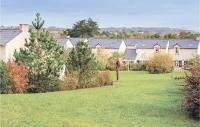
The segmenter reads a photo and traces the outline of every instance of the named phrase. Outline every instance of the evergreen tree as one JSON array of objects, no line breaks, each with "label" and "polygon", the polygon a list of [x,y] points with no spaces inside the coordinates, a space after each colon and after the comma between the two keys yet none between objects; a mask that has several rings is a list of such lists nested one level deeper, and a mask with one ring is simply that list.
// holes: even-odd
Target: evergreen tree
[{"label": "evergreen tree", "polygon": [[94,77],[97,72],[97,62],[95,57],[91,50],[86,42],[78,42],[76,45],[69,54],[69,57],[67,61],[67,65],[68,73],[70,73],[77,72],[79,76],[79,84],[84,85],[91,82],[92,81]]},{"label": "evergreen tree", "polygon": [[32,21],[32,24],[34,28],[38,31],[41,29],[44,24],[45,21],[40,17],[40,13],[36,13],[36,16],[35,21]]},{"label": "evergreen tree", "polygon": [[63,47],[59,46],[54,39],[50,36],[48,32],[44,30],[42,30],[42,28],[44,21],[39,16],[37,12],[35,21],[33,21],[33,25],[37,32],[31,31],[29,40],[26,40],[25,47],[18,52],[15,52],[14,56],[17,63],[22,63],[26,65],[28,67],[29,71],[29,83],[30,85],[35,87],[36,88],[40,91],[47,91],[56,88],[58,84],[58,80],[62,69],[63,69],[65,60],[64,57],[64,51]]},{"label": "evergreen tree", "polygon": [[9,91],[10,87],[8,75],[8,70],[6,64],[7,63],[4,63],[1,59],[0,61],[0,94],[5,93],[7,93]]},{"label": "evergreen tree", "polygon": [[72,37],[92,37],[98,34],[99,32],[99,28],[97,22],[93,21],[90,17],[88,20],[83,20],[79,21],[73,25],[72,29],[68,29],[67,28],[66,33]]}]

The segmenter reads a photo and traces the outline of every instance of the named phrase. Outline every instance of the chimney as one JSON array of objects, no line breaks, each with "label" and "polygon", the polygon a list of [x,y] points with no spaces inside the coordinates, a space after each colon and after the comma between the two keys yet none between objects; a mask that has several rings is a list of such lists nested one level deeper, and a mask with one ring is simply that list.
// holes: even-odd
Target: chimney
[{"label": "chimney", "polygon": [[20,24],[20,29],[24,32],[28,32],[29,30],[29,24]]}]

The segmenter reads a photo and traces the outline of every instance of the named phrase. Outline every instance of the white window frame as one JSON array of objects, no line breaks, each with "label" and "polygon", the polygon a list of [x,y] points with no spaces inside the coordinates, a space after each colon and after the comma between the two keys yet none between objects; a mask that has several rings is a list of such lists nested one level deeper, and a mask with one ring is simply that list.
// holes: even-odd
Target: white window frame
[{"label": "white window frame", "polygon": [[[176,45],[175,47],[174,45],[175,55],[179,55],[180,51],[180,46]],[[177,51],[178,49],[178,53]]]}]

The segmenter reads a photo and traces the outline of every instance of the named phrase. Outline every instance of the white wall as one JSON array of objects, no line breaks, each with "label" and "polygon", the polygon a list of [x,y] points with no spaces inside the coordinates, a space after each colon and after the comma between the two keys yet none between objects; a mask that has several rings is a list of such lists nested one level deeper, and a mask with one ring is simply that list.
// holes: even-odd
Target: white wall
[{"label": "white wall", "polygon": [[66,48],[73,48],[74,47],[70,40],[68,39],[66,43]]},{"label": "white wall", "polygon": [[120,52],[124,53],[126,49],[126,45],[124,41],[123,40],[119,48],[119,52]]},{"label": "white wall", "polygon": [[[172,57],[174,61],[182,60],[186,61],[192,59],[190,58],[194,58],[197,54],[197,49],[182,49],[180,48],[178,56],[175,52],[175,49],[173,48],[174,49],[169,49],[168,52]],[[155,54],[155,50],[153,49],[138,49],[136,50],[137,54],[136,60],[140,60],[144,61],[149,60],[150,57],[153,56],[154,52]],[[166,52],[166,49],[161,49],[161,52]]]},{"label": "white wall", "polygon": [[23,32],[21,33],[5,45],[5,60],[3,61],[8,62],[8,60],[12,60],[11,61],[13,60],[13,55],[16,49],[16,51],[19,51],[19,49],[24,47],[26,37],[28,40],[29,34],[28,32]]},{"label": "white wall", "polygon": [[179,54],[177,54],[175,53],[175,49],[169,49],[169,53],[173,58],[173,60],[177,60],[175,61],[182,60],[187,61],[193,58],[197,55],[197,49],[181,49],[180,47],[179,52]]},{"label": "white wall", "polygon": [[[136,60],[139,60],[144,61],[149,60],[150,56],[151,58],[155,52],[155,49],[136,49],[137,57],[136,55]],[[161,52],[165,52],[166,49],[160,49]]]},{"label": "white wall", "polygon": [[200,40],[199,42],[197,52],[198,55],[200,55]]},{"label": "white wall", "polygon": [[1,45],[0,46],[0,60],[6,61],[5,58],[6,60],[5,55],[6,57],[5,52],[5,46]]}]

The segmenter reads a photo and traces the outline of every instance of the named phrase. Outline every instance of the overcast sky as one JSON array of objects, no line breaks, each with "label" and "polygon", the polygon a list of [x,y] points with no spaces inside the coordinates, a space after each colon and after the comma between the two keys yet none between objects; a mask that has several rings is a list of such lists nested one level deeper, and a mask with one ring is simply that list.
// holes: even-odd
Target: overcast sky
[{"label": "overcast sky", "polygon": [[31,24],[31,22],[34,18],[36,12],[39,12],[45,20],[45,26],[67,27],[71,27],[73,23],[79,20],[90,17],[98,22],[100,27],[163,27],[170,27],[190,29],[200,31],[200,0],[1,0],[1,25],[10,26],[15,26],[21,23],[26,23]]}]

